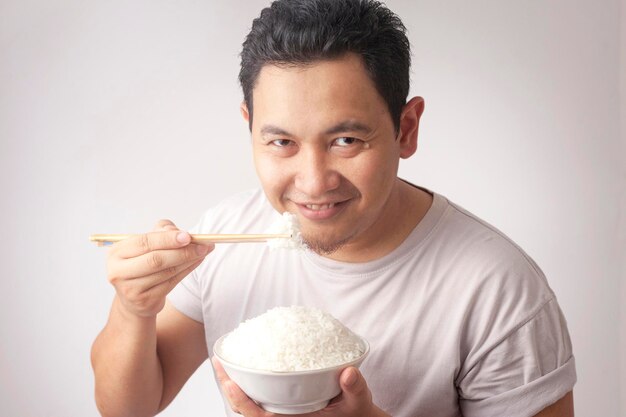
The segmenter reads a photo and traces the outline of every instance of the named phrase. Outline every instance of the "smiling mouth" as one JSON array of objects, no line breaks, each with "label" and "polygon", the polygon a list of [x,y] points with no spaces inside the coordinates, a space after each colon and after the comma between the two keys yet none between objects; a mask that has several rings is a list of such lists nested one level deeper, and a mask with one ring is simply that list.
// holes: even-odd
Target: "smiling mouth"
[{"label": "smiling mouth", "polygon": [[305,207],[311,210],[315,211],[326,210],[334,207],[336,203],[329,203],[325,204],[304,204]]},{"label": "smiling mouth", "polygon": [[350,199],[343,201],[338,201],[327,203],[310,203],[304,202],[300,203],[296,203],[299,213],[305,218],[312,221],[320,221],[329,220],[343,211],[350,200]]}]

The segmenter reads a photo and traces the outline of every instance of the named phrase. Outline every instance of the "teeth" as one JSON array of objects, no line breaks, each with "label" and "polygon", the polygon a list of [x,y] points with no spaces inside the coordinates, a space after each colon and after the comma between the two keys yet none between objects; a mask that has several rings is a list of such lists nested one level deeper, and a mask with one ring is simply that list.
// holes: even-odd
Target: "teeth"
[{"label": "teeth", "polygon": [[325,210],[334,207],[335,203],[331,203],[327,204],[321,204],[323,205],[315,204],[308,204],[305,206],[309,209],[318,211],[319,210]]}]

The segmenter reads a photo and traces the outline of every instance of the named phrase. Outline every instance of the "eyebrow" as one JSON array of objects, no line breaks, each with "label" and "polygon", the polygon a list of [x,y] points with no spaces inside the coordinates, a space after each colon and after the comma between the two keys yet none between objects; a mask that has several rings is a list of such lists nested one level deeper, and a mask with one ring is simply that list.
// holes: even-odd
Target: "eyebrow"
[{"label": "eyebrow", "polygon": [[364,124],[357,121],[351,120],[340,122],[340,123],[326,130],[324,134],[330,135],[348,131],[351,132],[359,132],[365,134],[369,133],[373,130]]},{"label": "eyebrow", "polygon": [[[366,134],[370,133],[372,129],[366,125],[357,121],[348,120],[339,123],[331,127],[324,132],[324,134],[329,135],[335,134],[343,132],[360,132]],[[277,126],[273,125],[264,125],[261,129],[260,133],[263,135],[268,135],[291,136],[291,134],[283,129]]]},{"label": "eyebrow", "polygon": [[288,132],[276,126],[272,125],[264,125],[261,129],[260,133],[263,135],[270,135],[287,136],[291,136]]}]

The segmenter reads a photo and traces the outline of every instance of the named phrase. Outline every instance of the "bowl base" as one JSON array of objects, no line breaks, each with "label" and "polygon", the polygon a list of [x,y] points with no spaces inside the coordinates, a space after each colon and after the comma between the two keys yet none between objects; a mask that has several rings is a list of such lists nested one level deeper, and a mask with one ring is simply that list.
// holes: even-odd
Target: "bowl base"
[{"label": "bowl base", "polygon": [[313,412],[320,410],[324,408],[329,404],[329,400],[324,400],[324,401],[306,404],[288,405],[279,404],[261,403],[258,405],[266,411],[279,414],[301,414]]}]

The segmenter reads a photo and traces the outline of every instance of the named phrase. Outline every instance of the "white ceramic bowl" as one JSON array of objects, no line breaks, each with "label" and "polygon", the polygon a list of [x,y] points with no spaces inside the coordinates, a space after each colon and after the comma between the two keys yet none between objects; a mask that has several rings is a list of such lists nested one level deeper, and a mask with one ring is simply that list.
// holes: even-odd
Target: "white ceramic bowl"
[{"label": "white ceramic bowl", "polygon": [[213,347],[213,351],[231,380],[235,382],[245,393],[265,410],[270,412],[282,414],[300,414],[317,411],[325,407],[329,401],[340,393],[339,376],[342,370],[350,366],[359,367],[369,352],[369,343],[361,338],[362,355],[353,361],[332,367],[315,370],[288,372],[276,372],[252,369],[236,365],[223,359],[221,355],[221,343],[226,334],[217,340]]}]

